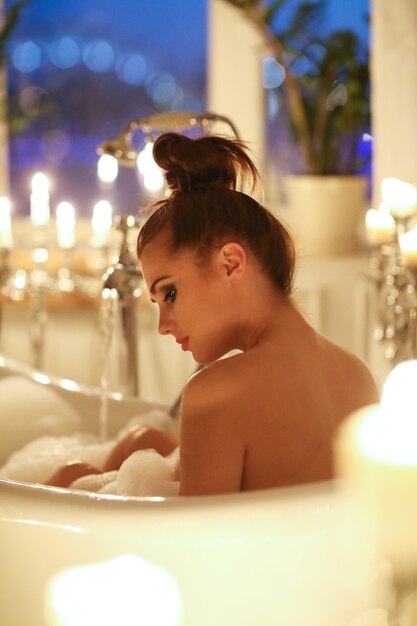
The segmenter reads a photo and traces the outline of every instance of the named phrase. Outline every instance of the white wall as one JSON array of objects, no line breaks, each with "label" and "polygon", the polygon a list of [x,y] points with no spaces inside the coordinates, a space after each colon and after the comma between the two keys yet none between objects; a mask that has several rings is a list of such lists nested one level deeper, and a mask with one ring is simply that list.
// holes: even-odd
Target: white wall
[{"label": "white wall", "polygon": [[393,176],[417,185],[417,170],[415,157],[417,140],[417,0],[373,0],[371,10],[371,36],[372,118],[374,142],[374,205],[380,201],[380,184],[384,177]]}]

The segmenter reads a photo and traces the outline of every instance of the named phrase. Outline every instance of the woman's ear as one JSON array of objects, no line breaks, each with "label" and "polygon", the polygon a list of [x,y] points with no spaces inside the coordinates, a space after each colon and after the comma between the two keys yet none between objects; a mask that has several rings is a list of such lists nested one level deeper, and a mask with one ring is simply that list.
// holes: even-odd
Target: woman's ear
[{"label": "woman's ear", "polygon": [[220,260],[222,267],[225,271],[225,275],[233,280],[241,277],[244,273],[246,269],[247,259],[247,255],[243,246],[237,242],[227,242],[220,248]]}]

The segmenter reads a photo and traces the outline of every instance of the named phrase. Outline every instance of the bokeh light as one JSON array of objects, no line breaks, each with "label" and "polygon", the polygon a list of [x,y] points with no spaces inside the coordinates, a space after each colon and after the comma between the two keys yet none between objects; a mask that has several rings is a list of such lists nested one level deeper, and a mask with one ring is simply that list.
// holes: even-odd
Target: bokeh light
[{"label": "bokeh light", "polygon": [[17,70],[23,73],[30,73],[40,68],[42,60],[42,52],[39,45],[32,41],[29,40],[20,44],[16,45],[11,55],[12,61]]},{"label": "bokeh light", "polygon": [[85,66],[90,70],[97,73],[107,72],[113,69],[115,61],[115,53],[113,48],[106,40],[96,40],[88,44],[87,44],[83,51],[83,55],[82,55]]},{"label": "bokeh light", "polygon": [[133,53],[125,56],[117,65],[116,72],[120,80],[130,85],[143,85],[149,76],[148,76],[150,68],[148,60],[140,53]]},{"label": "bokeh light", "polygon": [[178,87],[175,79],[170,73],[159,73],[146,86],[146,90],[148,94],[154,102],[160,105],[168,105],[176,96]]},{"label": "bokeh light", "polygon": [[61,69],[67,69],[75,66],[80,62],[81,54],[80,46],[74,38],[67,36],[56,40],[49,46],[48,55],[52,63],[57,67]]},{"label": "bokeh light", "polygon": [[285,79],[285,70],[283,66],[276,59],[272,57],[266,57],[262,60],[263,80],[263,85],[265,89],[273,89],[279,87]]}]

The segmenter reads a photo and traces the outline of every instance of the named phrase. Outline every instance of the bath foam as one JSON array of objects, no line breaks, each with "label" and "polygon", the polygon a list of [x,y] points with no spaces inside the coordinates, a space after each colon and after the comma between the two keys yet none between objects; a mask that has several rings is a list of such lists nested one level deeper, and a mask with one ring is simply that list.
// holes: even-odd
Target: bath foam
[{"label": "bath foam", "polygon": [[[33,440],[11,454],[6,462],[0,469],[0,479],[44,484],[58,468],[70,461],[79,460],[97,467],[102,468],[115,442],[134,426],[154,426],[178,435],[178,424],[166,412],[159,409],[153,409],[130,419],[117,435],[116,439],[101,443],[96,435],[85,433],[76,433],[60,437],[46,435]],[[81,477],[69,485],[71,489],[84,490],[117,495],[132,496],[169,496],[178,494],[178,483],[173,482],[171,473],[177,464],[179,455],[178,448],[165,458],[161,456],[153,450],[138,451],[134,460],[127,459],[122,465],[119,471]]]},{"label": "bath foam", "polygon": [[59,467],[70,461],[80,460],[100,468],[107,457],[114,442],[99,443],[96,436],[85,433],[78,433],[73,435],[58,437],[47,436],[41,437],[27,444],[23,448],[12,454],[0,470],[0,478],[35,483],[45,483]]},{"label": "bath foam", "polygon": [[0,464],[4,463],[13,451],[18,450],[28,442],[45,435],[62,436],[74,433],[80,429],[81,418],[68,402],[61,397],[53,390],[36,382],[20,376],[8,376],[0,380]]},{"label": "bath foam", "polygon": [[112,471],[101,474],[93,474],[76,479],[70,486],[70,490],[83,490],[111,495],[142,497],[169,497],[178,495],[179,483],[172,480],[178,459],[178,448],[165,458],[152,449],[140,450],[133,453],[125,460],[118,471]]},{"label": "bath foam", "polygon": [[69,488],[72,490],[78,490],[101,493],[116,494],[117,470],[114,470],[100,474],[92,474],[81,477],[72,482]]},{"label": "bath foam", "polygon": [[155,450],[149,449],[135,452],[128,457],[121,466],[118,472],[116,484],[116,494],[124,496],[140,496],[147,497],[158,496],[165,497],[178,495],[179,483],[172,480],[175,462],[172,458],[160,456]]}]

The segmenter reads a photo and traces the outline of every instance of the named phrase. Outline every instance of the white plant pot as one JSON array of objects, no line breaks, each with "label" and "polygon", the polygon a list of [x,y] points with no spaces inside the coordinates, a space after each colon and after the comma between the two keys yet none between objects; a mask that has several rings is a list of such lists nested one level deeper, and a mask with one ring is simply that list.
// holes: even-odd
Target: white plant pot
[{"label": "white plant pot", "polygon": [[335,176],[294,175],[287,177],[287,195],[290,212],[289,220],[292,227],[298,252],[304,256],[318,256],[343,254],[355,251],[358,247],[358,231],[361,219],[365,215],[367,182],[366,178],[361,176]]}]

